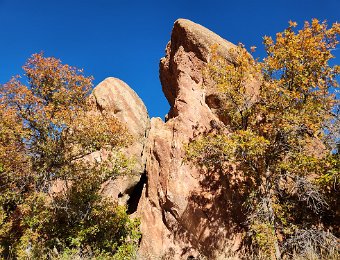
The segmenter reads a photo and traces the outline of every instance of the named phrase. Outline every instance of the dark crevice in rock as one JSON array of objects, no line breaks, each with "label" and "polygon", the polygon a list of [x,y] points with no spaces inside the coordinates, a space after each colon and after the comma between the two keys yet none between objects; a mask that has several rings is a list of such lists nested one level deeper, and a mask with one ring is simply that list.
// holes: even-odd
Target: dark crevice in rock
[{"label": "dark crevice in rock", "polygon": [[221,102],[222,104],[220,97],[218,95],[214,94],[210,94],[205,97],[205,101],[209,108],[212,109],[220,109],[222,107]]},{"label": "dark crevice in rock", "polygon": [[96,95],[93,95],[95,100],[95,105],[97,110],[100,111],[101,115],[102,113],[103,115],[104,109],[99,103],[97,99]]},{"label": "dark crevice in rock", "polygon": [[145,171],[144,172],[141,176],[140,180],[129,194],[130,197],[127,202],[127,213],[130,214],[136,212],[138,205],[139,201],[141,197],[144,185],[147,181],[147,175]]}]

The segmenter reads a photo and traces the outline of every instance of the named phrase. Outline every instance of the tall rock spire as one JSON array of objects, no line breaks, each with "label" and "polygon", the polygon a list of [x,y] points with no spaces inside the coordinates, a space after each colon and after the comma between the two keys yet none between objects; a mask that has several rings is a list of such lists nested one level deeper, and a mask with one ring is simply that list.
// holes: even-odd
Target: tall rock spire
[{"label": "tall rock spire", "polygon": [[226,190],[224,185],[218,185],[226,181],[224,177],[216,173],[209,176],[204,175],[199,169],[184,160],[185,156],[185,146],[195,134],[211,130],[213,124],[223,124],[215,113],[206,103],[206,97],[209,90],[203,88],[203,68],[211,58],[211,45],[217,45],[221,55],[232,61],[228,51],[235,46],[204,27],[188,20],[180,19],[175,22],[172,32],[171,39],[166,48],[166,56],[160,60],[160,75],[163,91],[171,107],[165,123],[159,118],[152,118],[150,130],[147,143],[145,147],[147,180],[139,203],[137,212],[141,219],[141,230],[143,235],[139,254],[141,259],[187,259],[204,255],[213,259],[224,250],[238,250],[239,243],[237,227],[233,220],[235,211],[226,204],[225,197],[231,196],[231,191]]}]

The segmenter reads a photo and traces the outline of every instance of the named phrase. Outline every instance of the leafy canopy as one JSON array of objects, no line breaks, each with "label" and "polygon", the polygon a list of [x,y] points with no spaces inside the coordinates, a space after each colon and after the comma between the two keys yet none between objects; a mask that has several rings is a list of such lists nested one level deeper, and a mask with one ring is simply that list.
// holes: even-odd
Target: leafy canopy
[{"label": "leafy canopy", "polygon": [[[113,116],[98,112],[95,107],[90,95],[92,88],[92,77],[84,76],[82,70],[61,63],[58,59],[45,57],[41,54],[34,54],[23,67],[28,85],[23,84],[18,75],[0,88],[0,232],[0,255],[5,258],[59,258],[65,255],[96,257],[132,257],[139,237],[138,220],[130,219],[124,208],[104,197],[100,193],[102,183],[119,175],[130,172],[132,165],[121,153],[119,149],[130,143],[131,139],[126,130]],[[94,159],[92,153],[104,151],[107,158]]]},{"label": "leafy canopy", "polygon": [[[337,250],[335,237],[321,228],[323,226],[336,231],[336,224],[338,201],[320,190],[320,183],[326,186],[328,191],[334,194],[333,181],[339,177],[339,158],[336,144],[339,140],[339,101],[334,93],[340,88],[336,79],[340,72],[340,67],[330,65],[340,32],[340,24],[333,24],[332,28],[327,28],[327,24],[314,19],[311,23],[306,22],[301,30],[295,30],[296,23],[290,22],[289,27],[282,32],[276,34],[276,38],[264,37],[264,43],[267,55],[263,61],[254,60],[242,45],[230,50],[231,62],[218,55],[216,45],[212,50],[212,61],[207,65],[206,74],[212,82],[221,104],[218,115],[224,125],[218,132],[207,133],[197,138],[188,146],[187,157],[210,172],[219,168],[226,176],[232,174],[226,164],[234,165],[235,172],[241,172],[246,188],[245,213],[248,217],[247,227],[253,249],[257,248],[266,258],[280,259],[284,253],[288,256],[294,252],[303,253],[309,249],[314,250],[317,255],[325,248],[330,251]],[[303,240],[311,242],[308,248],[299,247]],[[321,234],[318,239],[313,240],[311,234]],[[326,215],[333,216],[326,221]]]}]

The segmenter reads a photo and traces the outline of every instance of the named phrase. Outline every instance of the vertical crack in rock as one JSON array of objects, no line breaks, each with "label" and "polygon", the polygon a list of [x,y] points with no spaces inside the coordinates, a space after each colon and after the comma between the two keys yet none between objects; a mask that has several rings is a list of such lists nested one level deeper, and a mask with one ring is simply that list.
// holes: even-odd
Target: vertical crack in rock
[{"label": "vertical crack in rock", "polygon": [[129,193],[129,198],[127,201],[127,212],[128,214],[132,214],[137,211],[138,206],[142,193],[144,186],[147,182],[147,174],[145,170],[141,177],[139,181],[131,190],[127,191],[128,195]]},{"label": "vertical crack in rock", "polygon": [[140,200],[141,199],[144,187],[147,186],[147,178],[146,166],[147,160],[146,151],[148,136],[150,129],[150,125],[148,125],[144,133],[144,140],[140,156],[141,156],[142,160],[142,164],[143,172],[141,175],[139,182],[134,186],[132,192],[128,194],[130,196],[127,202],[127,212],[128,214],[132,214],[136,212],[137,211]]}]

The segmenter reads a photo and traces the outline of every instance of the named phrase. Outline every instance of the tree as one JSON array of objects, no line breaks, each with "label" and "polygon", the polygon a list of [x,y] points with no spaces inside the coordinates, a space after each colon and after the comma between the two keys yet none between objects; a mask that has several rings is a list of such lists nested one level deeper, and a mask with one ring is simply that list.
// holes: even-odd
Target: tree
[{"label": "tree", "polygon": [[[212,60],[207,67],[207,74],[213,81],[222,104],[222,108],[219,115],[225,123],[224,128],[217,133],[208,133],[196,139],[187,148],[187,157],[208,170],[224,167],[225,174],[229,174],[227,164],[233,165],[236,172],[242,172],[248,192],[247,199],[244,203],[248,210],[248,233],[251,237],[252,246],[257,248],[267,258],[280,259],[284,253],[287,257],[295,251],[304,254],[303,250],[313,249],[316,254],[321,254],[323,249],[338,250],[335,236],[325,231],[321,227],[326,225],[322,212],[328,208],[327,198],[319,189],[319,181],[327,175],[339,170],[338,162],[334,158],[336,153],[329,143],[329,139],[337,142],[326,127],[334,126],[339,118],[334,111],[340,104],[334,93],[338,87],[336,77],[340,72],[339,66],[331,66],[328,61],[333,58],[332,50],[336,48],[340,31],[340,24],[334,24],[329,30],[326,23],[315,19],[310,23],[306,22],[301,30],[295,32],[296,23],[290,22],[289,27],[281,33],[277,33],[275,41],[270,37],[263,37],[267,56],[262,62],[254,60],[241,44],[229,54],[234,57],[234,62],[230,63],[217,55],[215,49]],[[313,248],[302,248],[307,245]]]},{"label": "tree", "polygon": [[[105,198],[100,193],[101,184],[107,180],[130,171],[132,164],[118,151],[132,140],[124,126],[117,121],[115,117],[98,112],[91,101],[92,77],[85,77],[82,71],[68,65],[61,64],[60,60],[53,58],[46,58],[41,54],[34,54],[23,67],[28,81],[28,87],[21,82],[20,77],[16,77],[0,88],[1,121],[0,126],[0,168],[1,180],[0,201],[1,205],[0,216],[0,244],[2,257],[35,258],[61,257],[64,253],[94,256],[126,256],[133,254],[139,236],[138,221],[129,218],[124,208]],[[107,160],[97,161],[92,159],[91,154],[103,149],[109,154]],[[52,195],[53,187],[60,190]]]}]

